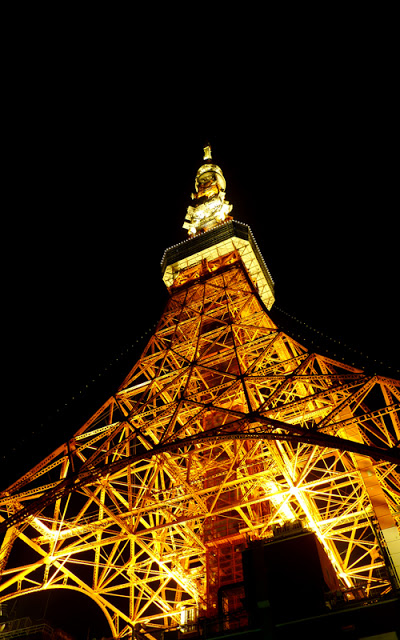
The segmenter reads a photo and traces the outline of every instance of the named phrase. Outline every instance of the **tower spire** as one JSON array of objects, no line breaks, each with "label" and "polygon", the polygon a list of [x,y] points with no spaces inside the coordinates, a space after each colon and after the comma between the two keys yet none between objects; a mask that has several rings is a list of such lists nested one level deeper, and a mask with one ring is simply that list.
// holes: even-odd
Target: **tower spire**
[{"label": "tower spire", "polygon": [[198,170],[195,179],[195,191],[191,196],[194,204],[187,208],[187,212],[183,226],[191,237],[203,232],[211,229],[220,223],[233,219],[229,214],[232,209],[232,205],[225,201],[226,183],[223,173],[220,167],[212,162],[211,144],[207,143],[203,149],[203,160],[205,161]]},{"label": "tower spire", "polygon": [[204,160],[211,160],[212,158],[212,152],[211,145],[207,142],[203,149],[204,154],[203,157]]}]

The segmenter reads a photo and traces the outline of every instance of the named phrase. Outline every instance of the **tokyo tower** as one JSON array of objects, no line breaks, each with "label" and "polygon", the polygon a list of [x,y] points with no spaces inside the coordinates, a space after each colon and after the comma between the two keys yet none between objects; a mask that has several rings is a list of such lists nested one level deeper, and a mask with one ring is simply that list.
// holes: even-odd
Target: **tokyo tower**
[{"label": "tokyo tower", "polygon": [[[400,588],[400,380],[375,375],[310,351],[277,327],[268,314],[274,302],[274,283],[249,226],[233,219],[223,174],[206,147],[184,223],[188,239],[164,251],[161,274],[170,295],[164,311],[140,357],[122,383],[97,412],[64,443],[0,494],[0,603],[22,595],[48,589],[77,590],[92,599],[104,613],[114,638],[143,637],[156,640],[168,631],[185,638],[243,628],[251,624],[245,557],[253,549],[278,549],[279,540],[312,539],[324,569],[326,599],[337,593],[346,601],[384,597]],[[297,570],[289,558],[282,570],[288,577]]]}]

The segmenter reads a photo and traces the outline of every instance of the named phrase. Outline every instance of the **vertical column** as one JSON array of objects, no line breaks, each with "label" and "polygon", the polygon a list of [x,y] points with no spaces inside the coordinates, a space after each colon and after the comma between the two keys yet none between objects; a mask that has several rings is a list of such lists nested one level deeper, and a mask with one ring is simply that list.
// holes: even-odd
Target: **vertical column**
[{"label": "vertical column", "polygon": [[[397,582],[400,587],[400,535],[394,519],[390,511],[386,497],[375,471],[372,460],[368,457],[355,453],[352,455],[356,465],[360,472],[366,489],[372,505],[386,544],[389,556],[393,565]],[[343,426],[338,433],[342,437],[361,443],[363,442],[359,429],[357,425]],[[343,418],[347,419],[351,415],[349,411]]]}]

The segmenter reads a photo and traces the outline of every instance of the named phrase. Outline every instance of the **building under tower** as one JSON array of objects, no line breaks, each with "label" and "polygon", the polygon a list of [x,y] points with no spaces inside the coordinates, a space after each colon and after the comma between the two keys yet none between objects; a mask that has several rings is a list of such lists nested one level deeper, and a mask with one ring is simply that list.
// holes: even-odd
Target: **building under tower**
[{"label": "building under tower", "polygon": [[113,638],[229,637],[290,638],[295,634],[311,637],[360,638],[380,633],[395,634],[399,625],[400,523],[400,381],[367,374],[359,369],[310,351],[273,323],[269,313],[274,301],[274,284],[250,227],[233,218],[222,170],[213,160],[209,144],[195,179],[195,190],[184,223],[189,239],[167,249],[162,259],[162,275],[170,295],[165,309],[142,354],[116,392],[69,439],[1,494],[0,602],[45,589],[76,589],[97,603],[107,619]]}]

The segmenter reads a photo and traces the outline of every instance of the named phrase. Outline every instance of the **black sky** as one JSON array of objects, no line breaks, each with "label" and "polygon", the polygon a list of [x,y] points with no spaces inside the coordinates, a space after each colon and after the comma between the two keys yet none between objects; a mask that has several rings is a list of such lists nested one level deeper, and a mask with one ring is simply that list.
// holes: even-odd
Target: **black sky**
[{"label": "black sky", "polygon": [[242,66],[200,74],[164,64],[124,67],[88,56],[78,64],[61,55],[55,64],[47,52],[23,60],[18,78],[18,91],[10,100],[9,134],[12,140],[9,169],[12,198],[7,207],[3,283],[5,314],[3,336],[6,417],[2,427],[1,488],[36,462],[75,431],[113,391],[136,360],[168,297],[159,272],[164,249],[187,238],[182,225],[205,141],[211,141],[214,159],[224,172],[234,217],[251,227],[276,285],[276,307],[290,315],[276,313],[295,333],[316,339],[316,347],[346,350],[346,361],[367,364],[370,371],[400,377],[400,350],[398,334],[398,179],[394,155],[398,148],[398,128],[394,86],[389,73],[375,61],[355,56],[345,64],[333,55],[302,65],[296,57],[265,59],[251,72]]}]

